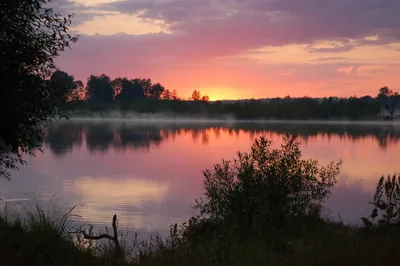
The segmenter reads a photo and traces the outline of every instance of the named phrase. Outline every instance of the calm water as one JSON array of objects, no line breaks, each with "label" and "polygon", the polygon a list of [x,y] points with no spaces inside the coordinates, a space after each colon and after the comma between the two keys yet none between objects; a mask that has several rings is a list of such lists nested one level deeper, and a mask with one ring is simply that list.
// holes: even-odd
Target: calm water
[{"label": "calm water", "polygon": [[191,125],[166,123],[162,125],[139,123],[70,122],[52,124],[47,131],[44,144],[45,153],[37,153],[36,158],[27,158],[28,164],[14,174],[11,182],[0,180],[0,205],[7,205],[9,210],[17,209],[10,206],[28,208],[37,202],[45,206],[50,205],[65,208],[78,204],[75,214],[81,215],[80,222],[97,226],[109,225],[114,212],[119,216],[121,228],[131,228],[143,235],[156,230],[165,234],[170,224],[185,220],[195,213],[191,208],[195,199],[203,194],[202,170],[220,162],[222,158],[232,159],[237,151],[247,151],[255,137],[263,135],[274,140],[274,146],[280,145],[282,133],[296,132],[301,136],[303,153],[305,157],[318,159],[323,164],[342,158],[344,162],[338,183],[326,204],[327,212],[333,219],[340,217],[347,223],[358,223],[360,216],[369,213],[370,208],[367,204],[372,198],[377,179],[381,176],[400,171],[400,166],[398,162],[400,147],[400,127],[387,125],[383,126],[272,124],[205,124]]}]

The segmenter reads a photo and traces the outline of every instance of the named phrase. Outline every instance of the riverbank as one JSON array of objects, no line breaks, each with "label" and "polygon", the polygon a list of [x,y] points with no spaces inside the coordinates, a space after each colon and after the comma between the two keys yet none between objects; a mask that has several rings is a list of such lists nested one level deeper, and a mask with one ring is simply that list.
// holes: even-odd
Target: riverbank
[{"label": "riverbank", "polygon": [[358,265],[385,266],[398,265],[400,254],[398,248],[400,244],[399,229],[393,228],[380,228],[372,229],[348,227],[340,223],[315,218],[293,219],[279,229],[264,229],[262,234],[254,235],[235,234],[231,235],[223,235],[218,232],[226,232],[227,228],[220,230],[209,225],[188,236],[177,230],[171,230],[171,235],[168,240],[163,241],[155,236],[145,243],[126,243],[121,240],[126,258],[124,262],[114,257],[114,248],[112,243],[97,244],[93,241],[85,241],[80,237],[77,242],[75,232],[80,230],[60,226],[60,222],[49,217],[36,215],[36,217],[25,222],[18,220],[11,221],[6,219],[0,220],[0,253],[2,266],[37,265],[43,266],[50,265],[86,265],[178,265],[316,265]]}]

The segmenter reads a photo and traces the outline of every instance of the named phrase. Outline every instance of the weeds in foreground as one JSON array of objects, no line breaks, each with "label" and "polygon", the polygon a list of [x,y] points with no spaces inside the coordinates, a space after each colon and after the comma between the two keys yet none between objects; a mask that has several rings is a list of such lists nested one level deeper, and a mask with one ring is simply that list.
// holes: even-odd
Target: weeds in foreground
[{"label": "weeds in foreground", "polygon": [[64,214],[60,216],[54,215],[53,217],[48,211],[47,213],[38,205],[35,206],[35,211],[27,211],[27,219],[25,224],[27,225],[29,229],[38,231],[38,233],[42,232],[46,232],[53,231],[55,235],[59,236],[63,240],[67,240],[72,237],[72,236],[76,231],[75,225],[70,225],[69,220],[77,216],[72,213],[76,207],[75,205],[71,208]]},{"label": "weeds in foreground", "polygon": [[365,226],[370,227],[379,226],[377,227],[393,226],[400,227],[400,174],[394,174],[393,176],[389,176],[385,179],[383,175],[378,182],[373,200],[374,201],[369,203],[375,207],[370,215],[371,219],[364,217],[361,218]]},{"label": "weeds in foreground", "polygon": [[[19,218],[12,218],[3,213],[0,217],[0,255],[2,259],[1,265],[55,265],[59,262],[63,262],[63,265],[73,265],[75,258],[79,257],[82,263],[91,258],[91,254],[87,251],[76,246],[73,239],[74,227],[70,225],[70,219],[74,216],[72,213],[75,208],[71,208],[66,214],[59,216],[54,216],[37,205],[35,210],[27,212],[25,219]],[[75,265],[85,265],[79,263]]]}]

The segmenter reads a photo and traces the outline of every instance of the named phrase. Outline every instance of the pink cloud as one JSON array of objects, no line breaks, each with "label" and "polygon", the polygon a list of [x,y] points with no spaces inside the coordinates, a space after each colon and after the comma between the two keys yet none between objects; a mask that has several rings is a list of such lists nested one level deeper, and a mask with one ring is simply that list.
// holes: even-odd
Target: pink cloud
[{"label": "pink cloud", "polygon": [[[196,1],[190,0],[160,1],[120,1],[83,8],[84,12],[80,12],[76,5],[66,4],[62,5],[63,11],[68,11],[68,6],[77,13],[78,23],[88,20],[100,11],[115,11],[127,14],[137,14],[144,20],[161,19],[172,33],[168,34],[126,35],[128,34],[83,36],[80,41],[74,45],[72,51],[65,52],[57,62],[59,66],[79,78],[84,80],[91,74],[105,73],[111,76],[148,77],[186,95],[196,87],[223,88],[231,88],[251,97],[282,96],[288,94],[305,94],[326,95],[333,92],[332,84],[337,84],[337,95],[349,94],[348,90],[341,90],[340,83],[366,85],[354,72],[352,66],[366,65],[366,62],[348,62],[340,53],[361,45],[381,45],[398,40],[400,1],[395,0],[375,1],[353,0],[342,1],[320,0],[252,0],[248,1],[230,0],[226,1],[212,0]],[[337,47],[316,49],[311,47],[303,52],[330,54],[313,61],[318,64],[267,64],[229,57],[266,46],[278,46],[290,44],[310,44],[320,40],[339,40],[346,44]],[[391,73],[380,73],[374,76],[376,81],[367,87],[358,90],[361,94],[374,91],[375,83],[394,83],[398,69],[394,69]],[[381,38],[377,40],[365,40],[364,37],[379,34]],[[276,73],[288,73],[293,71],[291,75],[279,75]],[[349,37],[357,41],[349,42]],[[343,79],[343,72],[348,73]],[[394,55],[400,52],[393,50]]]}]

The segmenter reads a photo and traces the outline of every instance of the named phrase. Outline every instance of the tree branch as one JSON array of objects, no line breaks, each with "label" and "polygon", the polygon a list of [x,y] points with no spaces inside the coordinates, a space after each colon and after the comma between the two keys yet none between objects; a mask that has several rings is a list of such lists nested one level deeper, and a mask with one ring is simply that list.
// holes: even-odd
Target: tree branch
[{"label": "tree branch", "polygon": [[114,238],[111,236],[107,234],[102,234],[97,236],[93,236],[86,234],[83,230],[82,233],[83,234],[85,239],[92,240],[99,240],[104,239],[104,238],[109,240],[114,241]]},{"label": "tree branch", "polygon": [[117,216],[118,215],[114,214],[112,222],[113,234],[113,236],[111,236],[107,234],[103,234],[96,236],[89,235],[84,231],[82,231],[82,233],[85,239],[90,240],[96,240],[107,239],[111,241],[113,241],[115,248],[116,255],[119,257],[122,257],[122,250],[118,239],[117,222]]}]

